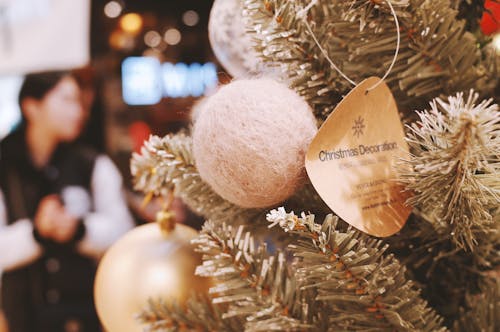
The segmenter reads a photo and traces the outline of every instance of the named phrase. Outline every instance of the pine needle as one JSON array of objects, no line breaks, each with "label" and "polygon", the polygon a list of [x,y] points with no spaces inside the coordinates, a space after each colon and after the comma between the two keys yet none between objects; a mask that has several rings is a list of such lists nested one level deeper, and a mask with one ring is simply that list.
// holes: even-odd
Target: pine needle
[{"label": "pine needle", "polygon": [[461,92],[454,97],[449,97],[448,103],[438,98],[431,103],[431,110],[418,113],[420,120],[408,127],[409,131],[407,138],[412,154],[401,168],[401,181],[415,194],[408,202],[419,210],[425,212],[428,218],[440,232],[449,232],[457,246],[471,250],[478,245],[477,233],[488,233],[498,228],[493,219],[500,204],[500,113],[497,105],[493,105],[491,99],[477,103],[478,95],[471,92],[466,100]]}]

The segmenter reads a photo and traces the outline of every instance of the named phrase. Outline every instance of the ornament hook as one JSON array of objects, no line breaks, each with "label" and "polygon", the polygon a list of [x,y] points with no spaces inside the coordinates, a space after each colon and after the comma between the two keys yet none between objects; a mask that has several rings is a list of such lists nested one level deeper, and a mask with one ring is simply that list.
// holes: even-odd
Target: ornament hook
[{"label": "ornament hook", "polygon": [[175,214],[174,212],[170,210],[172,203],[174,199],[174,195],[173,190],[170,190],[168,194],[167,198],[163,205],[162,210],[158,211],[156,215],[155,221],[161,229],[162,234],[166,236],[174,230],[176,225]]}]

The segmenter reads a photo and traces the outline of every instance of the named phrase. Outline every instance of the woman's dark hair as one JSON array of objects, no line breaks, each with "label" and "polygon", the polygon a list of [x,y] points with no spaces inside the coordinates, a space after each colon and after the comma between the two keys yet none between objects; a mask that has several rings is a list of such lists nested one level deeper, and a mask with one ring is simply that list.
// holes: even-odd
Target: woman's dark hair
[{"label": "woman's dark hair", "polygon": [[26,75],[26,76],[20,90],[18,100],[20,106],[22,107],[22,101],[27,98],[33,98],[37,100],[43,99],[63,78],[68,76],[72,76],[70,72],[62,71],[53,71],[49,72],[34,73]]}]

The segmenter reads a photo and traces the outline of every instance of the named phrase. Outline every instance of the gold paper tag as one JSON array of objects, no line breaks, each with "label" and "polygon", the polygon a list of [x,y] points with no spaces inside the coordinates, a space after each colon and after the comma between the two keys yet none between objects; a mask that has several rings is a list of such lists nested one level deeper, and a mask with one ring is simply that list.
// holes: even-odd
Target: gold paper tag
[{"label": "gold paper tag", "polygon": [[310,145],[306,158],[306,167],[310,180],[321,197],[336,214],[354,227],[373,236],[386,237],[398,232],[404,225],[411,211],[411,207],[404,205],[410,194],[402,192],[402,187],[395,182],[397,175],[394,167],[398,159],[408,153],[408,146],[404,139],[404,132],[395,101],[387,85],[383,81],[374,89],[366,93],[367,89],[372,87],[381,80],[375,76],[365,80],[352,90],[340,103],[324,123]]}]

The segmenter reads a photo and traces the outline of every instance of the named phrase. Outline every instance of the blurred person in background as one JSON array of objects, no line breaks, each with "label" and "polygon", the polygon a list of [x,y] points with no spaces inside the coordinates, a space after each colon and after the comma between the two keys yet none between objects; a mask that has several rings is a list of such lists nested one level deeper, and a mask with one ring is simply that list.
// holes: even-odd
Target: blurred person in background
[{"label": "blurred person in background", "polygon": [[21,127],[0,143],[0,270],[3,270],[1,302],[11,332],[18,332],[101,331],[93,303],[93,284],[97,260],[112,243],[133,226],[133,221],[125,202],[122,191],[122,179],[116,167],[109,158],[75,142],[83,129],[88,113],[82,105],[81,92],[76,80],[71,74],[63,72],[28,74],[20,90],[19,100],[24,120]]},{"label": "blurred person in background", "polygon": [[105,152],[105,141],[104,134],[105,130],[104,125],[104,114],[102,111],[102,99],[95,69],[91,65],[72,71],[73,75],[79,84],[81,93],[82,105],[88,117],[85,128],[80,135],[77,142],[84,144],[91,147],[96,151],[101,152]]}]

